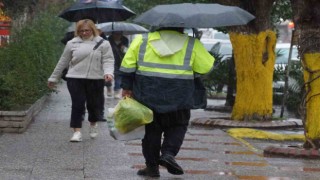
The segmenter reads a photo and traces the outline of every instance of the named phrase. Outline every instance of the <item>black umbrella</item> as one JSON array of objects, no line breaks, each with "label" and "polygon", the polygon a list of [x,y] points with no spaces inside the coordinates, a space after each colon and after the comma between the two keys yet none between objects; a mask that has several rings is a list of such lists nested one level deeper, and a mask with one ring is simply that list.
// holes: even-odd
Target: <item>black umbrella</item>
[{"label": "black umbrella", "polygon": [[180,3],[182,4],[177,4],[159,5],[145,12],[135,19],[134,18],[134,22],[142,23],[158,27],[176,27],[199,28],[204,28],[219,27],[239,25],[243,25],[247,23],[255,18],[252,14],[238,7],[234,6],[229,6],[217,4],[188,3]]},{"label": "black umbrella", "polygon": [[98,23],[114,21],[123,21],[135,15],[133,11],[121,4],[121,2],[117,0],[79,0],[79,1],[75,3],[71,6],[60,13],[59,16],[60,17],[67,20],[71,22],[76,22],[82,19],[87,18],[92,19],[96,22]]}]

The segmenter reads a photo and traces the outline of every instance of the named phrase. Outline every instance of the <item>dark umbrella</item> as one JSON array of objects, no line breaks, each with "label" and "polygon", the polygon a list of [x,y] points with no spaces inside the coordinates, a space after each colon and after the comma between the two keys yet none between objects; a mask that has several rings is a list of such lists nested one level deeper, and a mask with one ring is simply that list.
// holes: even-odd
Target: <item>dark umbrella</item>
[{"label": "dark umbrella", "polygon": [[76,23],[74,22],[72,22],[67,29],[67,32],[74,32],[76,28]]},{"label": "dark umbrella", "polygon": [[115,31],[121,31],[124,35],[128,35],[145,33],[149,32],[147,29],[139,25],[133,23],[121,22],[109,22],[105,23],[97,24],[97,27],[106,34],[110,34]]},{"label": "dark umbrella", "polygon": [[255,18],[252,14],[238,7],[234,6],[229,6],[217,4],[186,3],[181,4],[177,4],[159,5],[145,12],[135,19],[134,18],[134,22],[142,23],[158,27],[177,27],[200,28],[222,27],[227,26],[242,25],[246,24]]},{"label": "dark umbrella", "polygon": [[82,19],[87,18],[92,19],[96,22],[98,23],[114,21],[123,21],[135,15],[133,11],[121,4],[121,2],[117,0],[79,0],[79,1],[75,3],[71,6],[60,13],[59,16],[60,17],[67,20],[71,22],[76,22]]}]

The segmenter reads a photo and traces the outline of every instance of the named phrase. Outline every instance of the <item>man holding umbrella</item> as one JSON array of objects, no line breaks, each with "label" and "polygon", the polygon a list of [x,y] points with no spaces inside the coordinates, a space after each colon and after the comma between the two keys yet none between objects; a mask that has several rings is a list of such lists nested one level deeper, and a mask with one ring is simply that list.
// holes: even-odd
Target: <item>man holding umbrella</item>
[{"label": "man holding umbrella", "polygon": [[[194,91],[194,77],[195,73],[202,74],[208,73],[213,67],[214,59],[203,46],[199,40],[188,36],[183,33],[184,28],[176,27],[164,27],[147,34],[137,36],[133,41],[126,54],[121,65],[123,96],[128,96],[133,98],[150,108],[154,113],[154,118],[153,122],[145,126],[145,135],[142,141],[142,150],[145,160],[146,168],[139,170],[137,174],[152,177],[160,177],[159,165],[165,166],[170,174],[180,175],[184,173],[183,169],[179,166],[174,157],[177,155],[183,142],[190,118],[190,111],[193,107],[194,103],[193,95]],[[162,134],[164,138],[161,144]]]},{"label": "man holding umbrella", "polygon": [[175,175],[184,174],[183,170],[177,163],[174,158],[178,153],[183,142],[190,118],[190,109],[195,108],[203,108],[202,104],[198,103],[201,96],[196,91],[202,89],[199,82],[196,74],[207,74],[213,67],[214,59],[206,50],[198,39],[189,37],[183,33],[183,28],[203,28],[242,25],[247,23],[252,20],[254,16],[240,8],[232,6],[225,6],[218,4],[182,3],[178,4],[158,5],[142,14],[133,21],[146,24],[152,26],[159,27],[157,31],[136,37],[131,44],[124,58],[120,69],[123,73],[122,84],[123,91],[122,96],[131,96],[138,101],[153,110],[154,116],[153,122],[145,126],[145,135],[142,141],[142,151],[146,162],[146,168],[139,170],[138,175],[154,177],[159,177],[159,165],[166,167],[168,172]]}]

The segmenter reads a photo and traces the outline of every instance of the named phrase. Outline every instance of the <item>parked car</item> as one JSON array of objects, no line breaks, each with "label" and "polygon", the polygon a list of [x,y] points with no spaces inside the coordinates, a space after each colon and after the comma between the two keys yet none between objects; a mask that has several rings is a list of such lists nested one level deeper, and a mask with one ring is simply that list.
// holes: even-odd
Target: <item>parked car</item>
[{"label": "parked car", "polygon": [[210,40],[218,42],[230,41],[230,38],[228,34],[221,32],[211,28],[201,28],[197,30],[201,31],[201,32],[202,35],[200,40],[204,41],[209,40]]},{"label": "parked car", "polygon": [[200,41],[202,42],[207,50],[210,51],[216,43],[220,42],[221,43],[229,43],[231,44],[229,35],[211,28],[201,28],[198,30],[202,33]]},{"label": "parked car", "polygon": [[206,42],[201,41],[204,46],[206,49],[206,50],[210,52],[210,51],[214,45],[216,43],[212,41],[204,41]]},{"label": "parked car", "polygon": [[218,42],[213,45],[209,51],[212,54],[217,54],[223,57],[222,58],[221,60],[223,61],[227,59],[232,57],[232,50],[233,50],[231,42],[230,41],[228,42]]},{"label": "parked car", "polygon": [[185,34],[188,34],[188,36],[195,37],[201,36],[202,32],[201,32],[196,28],[185,28],[184,31]]},{"label": "parked car", "polygon": [[[275,51],[276,55],[276,59],[274,69],[275,67],[275,74],[279,76],[274,80],[273,85],[274,93],[279,95],[283,94],[283,90],[285,83],[285,70],[288,64],[289,55],[290,49],[290,43],[277,43]],[[291,67],[296,66],[301,66],[300,63],[299,55],[298,51],[297,46],[293,46],[292,48],[291,59]],[[297,83],[295,79],[289,76],[288,81],[288,85],[291,86],[296,85]]]},{"label": "parked car", "polygon": [[[290,48],[290,43],[280,43],[276,44],[276,50],[275,48],[276,57],[275,68],[280,66],[285,68],[285,67],[288,63]],[[293,45],[295,46],[292,47],[291,60],[293,63],[297,63],[299,61],[298,54],[299,56],[297,46]]]}]

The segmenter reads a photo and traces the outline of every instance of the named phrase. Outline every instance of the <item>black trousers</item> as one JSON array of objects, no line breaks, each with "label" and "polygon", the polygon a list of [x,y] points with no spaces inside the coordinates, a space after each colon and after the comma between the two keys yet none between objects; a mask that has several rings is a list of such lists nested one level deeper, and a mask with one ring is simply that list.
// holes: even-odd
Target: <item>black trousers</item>
[{"label": "black trousers", "polygon": [[[158,165],[160,154],[169,154],[173,156],[177,155],[183,142],[186,133],[190,118],[190,110],[179,110],[174,112],[164,113],[154,113],[154,118],[152,123],[145,125],[145,135],[142,141],[142,152],[146,161],[146,166],[153,166]],[[163,136],[163,143],[162,140],[162,134]]]},{"label": "black trousers", "polygon": [[94,122],[98,121],[101,117],[101,113],[104,107],[104,95],[103,97],[104,89],[104,80],[102,79],[97,80],[85,79],[67,78],[67,85],[69,92],[71,96],[72,104],[71,116],[70,127],[73,128],[82,128],[82,122],[84,119],[85,112],[85,108],[87,107],[88,113],[88,122]]}]

